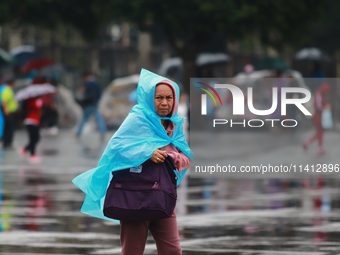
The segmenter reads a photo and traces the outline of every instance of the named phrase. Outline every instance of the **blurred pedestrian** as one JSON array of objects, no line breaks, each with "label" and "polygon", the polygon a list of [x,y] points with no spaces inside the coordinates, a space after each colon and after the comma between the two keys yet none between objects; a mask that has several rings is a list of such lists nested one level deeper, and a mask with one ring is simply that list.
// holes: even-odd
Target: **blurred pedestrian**
[{"label": "blurred pedestrian", "polygon": [[[288,104],[287,107],[287,112],[288,118],[296,120],[297,116],[297,108],[296,106],[292,104]],[[288,84],[287,82],[288,87],[293,88],[298,88],[299,86],[298,81],[291,75],[287,77],[288,79],[287,78]],[[299,93],[287,93],[286,96],[287,99],[295,99],[300,97]]]},{"label": "blurred pedestrian", "polygon": [[248,65],[247,63],[244,67],[244,71],[246,74],[250,74],[251,73],[255,70],[253,65],[252,65],[248,63]]},{"label": "blurred pedestrian", "polygon": [[[176,213],[180,215],[183,215],[187,213],[187,209],[186,204],[188,197],[188,175],[185,175],[182,180],[180,185],[177,188],[177,194],[178,194],[177,198]],[[183,131],[187,141],[189,141],[189,133],[188,112],[188,100],[187,96],[185,92],[181,92],[179,100],[178,108],[178,112],[179,116],[183,118],[184,123],[183,124]]]},{"label": "blurred pedestrian", "polygon": [[[35,97],[27,99],[24,103],[25,116],[24,123],[27,130],[29,139],[27,144],[24,148],[20,148],[19,151],[23,158],[25,158],[27,153],[31,154],[30,155],[30,162],[34,163],[38,163],[42,160],[36,155],[36,147],[40,139],[40,124],[42,113],[43,101],[41,97]],[[35,84],[42,84],[42,79],[38,77],[35,78],[30,86],[35,86]]]},{"label": "blurred pedestrian", "polygon": [[8,113],[8,111],[5,103],[2,102],[2,94],[5,88],[5,86],[3,85],[1,86],[0,87],[0,139],[2,138],[4,130],[4,114],[7,115]]},{"label": "blurred pedestrian", "polygon": [[312,66],[312,70],[308,78],[313,78],[307,80],[310,81],[309,87],[312,93],[314,94],[325,80],[326,76],[324,72],[321,67],[321,63],[319,62],[315,62]]},{"label": "blurred pedestrian", "polygon": [[132,105],[133,106],[137,104],[137,88],[135,89],[130,93],[128,97],[129,101]]},{"label": "blurred pedestrian", "polygon": [[189,125],[187,117],[188,117],[188,101],[187,96],[185,92],[181,92],[179,100],[178,110],[178,114],[183,118],[184,118],[183,128],[185,136],[186,136],[187,142],[189,139],[189,134],[188,136],[189,129]]},{"label": "blurred pedestrian", "polygon": [[[41,134],[44,135],[57,135],[59,131],[58,126],[58,121],[59,115],[57,110],[56,99],[56,93],[45,95],[42,97],[43,101],[43,105],[41,121]],[[56,87],[57,90],[58,85],[57,81],[53,79],[52,80],[48,82],[55,87]]]},{"label": "blurred pedestrian", "polygon": [[314,114],[312,118],[312,121],[315,127],[316,131],[312,136],[303,143],[303,148],[307,150],[309,146],[314,140],[318,140],[318,154],[322,156],[325,152],[323,145],[323,139],[324,129],[322,125],[322,111],[325,109],[330,109],[330,105],[327,99],[327,95],[330,93],[331,89],[330,85],[327,83],[323,83],[316,92],[314,98],[314,110],[315,108]]},{"label": "blurred pedestrian", "polygon": [[101,136],[101,140],[104,140],[107,131],[105,122],[100,112],[99,111],[97,106],[101,96],[101,89],[100,85],[96,81],[94,76],[89,72],[85,72],[83,76],[84,86],[80,89],[83,94],[82,106],[83,108],[83,117],[80,124],[75,137],[79,138],[81,134],[83,128],[86,123],[91,115],[95,115]]},{"label": "blurred pedestrian", "polygon": [[14,86],[14,80],[8,80],[6,84],[2,85],[4,86],[3,91],[1,95],[1,100],[3,103],[5,109],[6,107],[7,114],[5,114],[4,119],[5,123],[4,124],[3,139],[2,137],[3,143],[3,148],[6,149],[12,149],[13,147],[12,143],[13,141],[14,134],[15,128],[15,118],[14,114],[16,111],[18,107],[18,103],[16,102],[13,90]]},{"label": "blurred pedestrian", "polygon": [[277,88],[278,93],[277,96],[277,106],[275,110],[271,115],[272,118],[281,120],[285,118],[281,114],[281,91],[284,86],[285,88],[285,81],[282,75],[282,71],[283,72],[281,69],[277,69],[274,74],[273,79],[274,84],[273,85],[274,88]]}]

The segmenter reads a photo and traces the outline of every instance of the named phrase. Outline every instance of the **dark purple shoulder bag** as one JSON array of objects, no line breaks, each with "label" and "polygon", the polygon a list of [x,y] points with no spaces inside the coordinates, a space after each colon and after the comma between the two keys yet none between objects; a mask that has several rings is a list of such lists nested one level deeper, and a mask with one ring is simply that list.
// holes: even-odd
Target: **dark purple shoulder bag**
[{"label": "dark purple shoulder bag", "polygon": [[168,156],[163,163],[155,163],[150,160],[145,161],[141,166],[112,172],[113,177],[107,190],[103,212],[105,216],[113,219],[131,221],[148,221],[166,218],[171,216],[175,208],[177,197],[177,177],[174,172],[177,168],[172,157]]}]

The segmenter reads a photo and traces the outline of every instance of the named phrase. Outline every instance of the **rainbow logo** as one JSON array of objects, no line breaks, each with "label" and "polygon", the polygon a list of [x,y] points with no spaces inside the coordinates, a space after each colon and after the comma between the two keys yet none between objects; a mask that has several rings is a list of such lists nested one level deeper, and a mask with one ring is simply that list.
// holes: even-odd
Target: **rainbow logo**
[{"label": "rainbow logo", "polygon": [[[207,96],[206,94],[202,94],[201,97],[202,102],[201,109],[201,113],[202,115],[206,115],[207,113]],[[197,82],[200,84],[207,87],[208,88],[215,93],[215,94],[219,100],[222,107],[222,101],[219,95],[215,89],[209,85],[201,82]],[[213,100],[215,104],[216,107],[217,105],[216,100],[211,92],[204,88],[199,88],[208,94]]]}]

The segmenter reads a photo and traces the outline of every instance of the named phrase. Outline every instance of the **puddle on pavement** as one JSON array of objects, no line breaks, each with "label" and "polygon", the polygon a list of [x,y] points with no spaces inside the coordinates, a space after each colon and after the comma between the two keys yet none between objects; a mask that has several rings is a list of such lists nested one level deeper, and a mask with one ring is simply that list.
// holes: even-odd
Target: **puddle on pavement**
[{"label": "puddle on pavement", "polygon": [[56,149],[44,149],[40,151],[40,154],[43,156],[54,156],[58,154],[60,152]]},{"label": "puddle on pavement", "polygon": [[[340,206],[339,193],[340,195],[339,180],[320,179],[298,180],[206,180],[189,178],[186,190],[187,200],[179,200],[187,210],[187,215],[178,214],[178,222],[183,248],[183,254],[269,254],[262,251],[274,251],[270,254],[296,254],[319,252],[318,254],[333,254],[334,250],[340,246],[339,210]],[[50,172],[48,168],[30,168],[0,170],[1,191],[0,204],[1,223],[0,242],[0,253],[13,254],[17,253],[76,254],[100,254],[95,251],[119,248],[119,225],[113,225],[101,220],[83,215],[79,211],[85,195],[70,182],[77,174],[64,169],[59,172]],[[157,254],[151,249],[144,254]],[[147,243],[153,243],[150,235]]]}]

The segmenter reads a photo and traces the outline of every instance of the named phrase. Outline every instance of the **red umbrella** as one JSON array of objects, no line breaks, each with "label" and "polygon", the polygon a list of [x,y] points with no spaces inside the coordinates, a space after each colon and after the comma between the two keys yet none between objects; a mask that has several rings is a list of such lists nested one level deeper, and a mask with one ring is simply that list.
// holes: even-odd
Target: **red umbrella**
[{"label": "red umbrella", "polygon": [[23,72],[28,72],[35,69],[35,70],[40,69],[44,67],[52,64],[53,62],[53,60],[45,58],[38,58],[40,59],[35,59],[31,61],[30,61],[23,66],[22,69]]}]

